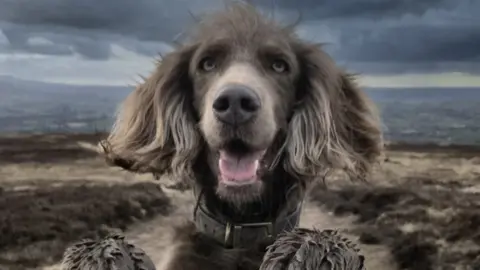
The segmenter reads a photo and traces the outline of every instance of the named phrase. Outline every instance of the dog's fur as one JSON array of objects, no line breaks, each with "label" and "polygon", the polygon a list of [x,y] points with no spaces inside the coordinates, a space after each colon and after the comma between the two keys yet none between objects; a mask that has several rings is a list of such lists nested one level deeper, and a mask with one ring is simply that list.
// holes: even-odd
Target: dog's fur
[{"label": "dog's fur", "polygon": [[[235,4],[200,21],[190,40],[163,57],[152,74],[129,95],[125,101],[110,136],[102,144],[107,160],[115,165],[134,172],[151,172],[157,175],[167,174],[184,185],[197,185],[204,191],[208,209],[234,222],[254,222],[258,216],[275,216],[278,210],[304,197],[305,191],[315,179],[324,177],[330,169],[341,169],[354,179],[364,179],[382,149],[382,137],[375,109],[356,84],[353,77],[337,67],[330,57],[317,45],[302,41],[294,33],[294,27],[282,27],[265,18],[248,4]],[[208,238],[190,225],[177,231],[176,248],[166,269],[258,269],[265,249],[262,244],[251,250],[229,250],[214,246]],[[252,150],[266,150],[257,183],[243,187],[231,187],[219,181],[218,154],[231,140],[240,140]],[[235,128],[227,127],[214,116],[212,105],[219,91],[230,84],[242,84],[252,89],[261,101],[261,106],[253,121]],[[260,209],[253,218],[249,209]]]}]

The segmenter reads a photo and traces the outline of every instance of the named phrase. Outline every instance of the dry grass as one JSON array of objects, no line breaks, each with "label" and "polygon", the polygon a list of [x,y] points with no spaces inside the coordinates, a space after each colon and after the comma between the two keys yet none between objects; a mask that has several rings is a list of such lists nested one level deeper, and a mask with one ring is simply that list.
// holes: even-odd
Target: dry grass
[{"label": "dry grass", "polygon": [[97,238],[116,230],[123,231],[138,221],[147,220],[158,215],[167,215],[171,210],[170,200],[157,184],[134,179],[127,181],[125,173],[105,167],[92,150],[84,147],[98,138],[91,136],[73,135],[75,136],[51,136],[13,137],[0,139],[0,251],[0,269],[17,269],[36,268],[42,265],[56,263],[60,258],[67,245],[82,238]]},{"label": "dry grass", "polygon": [[448,269],[480,269],[480,148],[464,146],[441,147],[430,145],[417,146],[395,145],[390,147],[388,157],[367,185],[353,185],[340,180],[340,175],[335,175],[336,180],[327,182],[328,190],[320,186],[312,191],[312,200],[338,216],[355,215],[357,219],[351,232],[359,236],[359,242],[366,244],[385,245],[389,247],[399,269],[425,270]]},{"label": "dry grass", "polygon": [[[167,196],[148,175],[133,175],[108,166],[96,154],[94,145],[104,134],[91,135],[56,135],[12,136],[0,138],[0,265],[0,269],[24,269],[56,262],[67,244],[84,237],[97,237],[112,229],[127,230],[127,236],[146,251],[157,262],[161,261],[161,251],[167,245],[168,231],[165,227],[190,217],[188,204],[192,202],[189,196],[171,193]],[[377,170],[374,176],[367,185],[352,185],[339,174],[327,179],[328,191],[320,185],[312,190],[311,197],[313,203],[307,204],[302,225],[323,228],[342,227],[347,234],[358,237],[369,268],[382,270],[399,269],[480,269],[480,149],[473,147],[454,147],[391,145],[387,155],[388,159]],[[398,267],[387,259],[388,252],[388,248]],[[158,216],[151,221],[143,222],[154,216]]]}]

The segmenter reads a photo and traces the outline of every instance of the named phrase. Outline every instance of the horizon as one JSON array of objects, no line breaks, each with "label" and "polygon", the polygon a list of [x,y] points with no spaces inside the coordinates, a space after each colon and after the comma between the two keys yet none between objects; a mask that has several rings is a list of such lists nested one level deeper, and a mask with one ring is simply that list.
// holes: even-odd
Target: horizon
[{"label": "horizon", "polygon": [[[327,0],[319,3],[309,0],[295,1],[295,6],[287,0],[266,0],[249,1],[281,24],[291,23],[302,13],[302,19],[296,31],[300,37],[309,41],[326,43],[325,49],[341,67],[360,74],[359,81],[362,86],[382,88],[448,87],[480,87],[480,17],[476,16],[480,10],[480,1],[433,0],[426,3],[397,2],[392,0],[367,0],[345,1]],[[118,86],[135,84],[140,76],[148,75],[154,68],[155,56],[172,51],[171,43],[193,24],[190,11],[195,14],[215,11],[223,7],[223,0],[184,0],[180,6],[174,0],[162,0],[156,1],[140,0],[135,5],[126,0],[106,1],[99,3],[92,0],[84,0],[80,7],[73,1],[49,0],[37,0],[35,5],[26,5],[23,0],[6,2],[0,11],[0,75],[8,75],[21,79],[82,85],[113,85]]]},{"label": "horizon", "polygon": [[[468,84],[460,86],[453,84],[436,85],[428,84],[410,85],[412,84],[402,84],[394,85],[386,83],[384,84],[380,83],[368,85],[361,82],[364,81],[366,76],[362,77],[360,74],[357,79],[361,87],[370,90],[402,90],[425,89],[448,89],[452,90],[459,89],[476,89],[480,90],[480,86],[473,84]],[[17,82],[29,82],[38,83],[55,84],[67,86],[92,87],[101,87],[110,88],[108,87],[116,88],[120,87],[125,88],[134,88],[139,81],[141,81],[140,76],[137,82],[124,83],[126,82],[108,83],[99,83],[87,81],[73,81],[55,80],[45,81],[35,80],[28,78],[19,78],[15,76],[9,75],[0,74],[0,83],[6,80],[10,81],[14,80]],[[382,80],[387,80],[386,76]],[[1,87],[0,91],[2,91]]]}]

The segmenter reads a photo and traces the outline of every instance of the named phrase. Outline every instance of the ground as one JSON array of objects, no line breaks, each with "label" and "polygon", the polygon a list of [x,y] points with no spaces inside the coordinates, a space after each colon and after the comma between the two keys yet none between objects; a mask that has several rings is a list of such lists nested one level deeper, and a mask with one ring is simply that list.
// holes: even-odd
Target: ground
[{"label": "ground", "polygon": [[[123,231],[129,240],[143,248],[152,258],[159,270],[168,242],[171,225],[191,218],[192,197],[189,191],[181,192],[162,187],[148,175],[135,175],[107,166],[95,152],[94,144],[105,134],[85,135],[13,135],[0,137],[0,269],[58,269],[58,262],[66,245],[85,237],[100,237],[112,230]],[[368,183],[350,183],[340,174],[334,174],[312,189],[303,213],[301,225],[320,229],[337,228],[358,243],[367,261],[367,269],[391,270],[398,269],[425,270],[434,269],[446,270],[450,269],[467,270],[480,269],[480,173],[480,147],[441,147],[433,145],[416,146],[403,144],[389,145],[385,159],[377,168]]]}]

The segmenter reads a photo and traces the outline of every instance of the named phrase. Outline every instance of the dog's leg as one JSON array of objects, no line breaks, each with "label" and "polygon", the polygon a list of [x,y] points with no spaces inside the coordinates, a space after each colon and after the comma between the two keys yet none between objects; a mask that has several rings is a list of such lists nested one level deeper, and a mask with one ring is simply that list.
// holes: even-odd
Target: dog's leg
[{"label": "dog's leg", "polygon": [[335,231],[330,230],[320,231],[300,228],[293,231],[294,232],[284,234],[278,237],[276,241],[268,248],[263,260],[260,270],[311,270],[315,269],[328,270],[365,270],[364,261],[364,257],[359,254],[359,250],[348,239],[344,238]]}]

